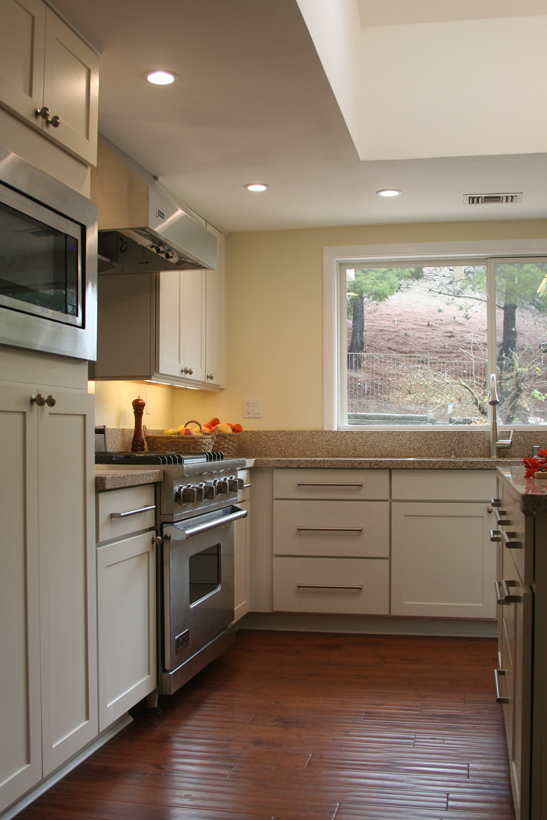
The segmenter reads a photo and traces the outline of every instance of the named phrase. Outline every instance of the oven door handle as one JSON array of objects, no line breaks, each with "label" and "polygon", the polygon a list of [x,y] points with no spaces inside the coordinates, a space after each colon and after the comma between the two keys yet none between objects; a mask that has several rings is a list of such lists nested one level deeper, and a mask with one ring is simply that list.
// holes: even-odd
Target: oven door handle
[{"label": "oven door handle", "polygon": [[177,533],[178,540],[186,540],[195,535],[206,532],[212,529],[230,524],[236,520],[247,516],[247,510],[232,506],[233,511],[220,518],[216,518],[198,525],[186,527],[186,522],[181,522],[176,525]]}]

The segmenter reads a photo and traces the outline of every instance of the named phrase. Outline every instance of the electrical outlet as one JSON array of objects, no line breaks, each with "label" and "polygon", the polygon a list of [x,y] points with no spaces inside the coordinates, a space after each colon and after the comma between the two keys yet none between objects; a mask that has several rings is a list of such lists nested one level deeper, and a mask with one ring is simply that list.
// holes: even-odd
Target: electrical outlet
[{"label": "electrical outlet", "polygon": [[262,418],[262,399],[243,399],[243,418]]}]

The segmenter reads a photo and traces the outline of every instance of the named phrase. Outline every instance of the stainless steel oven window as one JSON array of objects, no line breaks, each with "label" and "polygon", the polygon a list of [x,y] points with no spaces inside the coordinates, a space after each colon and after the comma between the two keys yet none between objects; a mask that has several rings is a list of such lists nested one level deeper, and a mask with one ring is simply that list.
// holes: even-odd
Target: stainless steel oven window
[{"label": "stainless steel oven window", "polygon": [[218,542],[217,544],[199,552],[191,556],[189,560],[189,600],[190,606],[197,604],[209,595],[220,588],[221,580],[221,546]]}]

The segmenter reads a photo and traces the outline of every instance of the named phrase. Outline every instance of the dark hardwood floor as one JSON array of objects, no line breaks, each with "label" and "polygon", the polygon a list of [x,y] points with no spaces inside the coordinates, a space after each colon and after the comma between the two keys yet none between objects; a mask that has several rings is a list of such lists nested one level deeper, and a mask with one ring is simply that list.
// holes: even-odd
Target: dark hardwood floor
[{"label": "dark hardwood floor", "polygon": [[19,820],[250,820],[481,820],[514,820],[501,709],[495,702],[493,675],[497,653],[496,641],[479,639],[390,637],[239,631],[237,643],[175,695],[163,699],[164,713],[153,717],[136,715],[134,722],[19,815]]}]

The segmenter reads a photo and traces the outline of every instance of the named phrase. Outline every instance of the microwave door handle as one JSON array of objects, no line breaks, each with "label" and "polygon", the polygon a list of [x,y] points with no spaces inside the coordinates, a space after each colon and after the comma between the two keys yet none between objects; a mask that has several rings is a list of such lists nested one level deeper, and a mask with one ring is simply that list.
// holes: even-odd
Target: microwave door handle
[{"label": "microwave door handle", "polygon": [[195,535],[206,532],[215,528],[230,524],[236,520],[247,516],[247,510],[235,507],[235,511],[217,519],[192,527],[184,528],[177,526],[177,537],[181,540],[186,540]]}]

